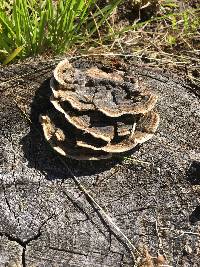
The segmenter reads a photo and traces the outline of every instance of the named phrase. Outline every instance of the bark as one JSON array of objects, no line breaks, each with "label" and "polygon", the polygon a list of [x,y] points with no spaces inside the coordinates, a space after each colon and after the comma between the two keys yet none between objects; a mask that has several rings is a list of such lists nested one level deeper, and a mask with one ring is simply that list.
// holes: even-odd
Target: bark
[{"label": "bark", "polygon": [[[0,69],[0,224],[0,267],[7,266],[37,267],[48,266],[84,267],[135,266],[161,266],[157,257],[158,253],[165,256],[165,264],[172,266],[199,266],[199,238],[200,214],[199,193],[200,139],[198,135],[200,124],[199,99],[182,77],[157,69],[146,68],[136,63],[130,58],[124,63],[145,81],[148,87],[160,97],[157,106],[161,119],[159,128],[153,139],[147,142],[135,150],[132,156],[97,162],[80,162],[63,158],[56,154],[45,142],[41,128],[38,122],[38,115],[48,108],[49,80],[57,61],[38,58],[6,67]],[[85,189],[103,209],[104,213],[86,194]],[[113,225],[107,214],[120,230]]]}]

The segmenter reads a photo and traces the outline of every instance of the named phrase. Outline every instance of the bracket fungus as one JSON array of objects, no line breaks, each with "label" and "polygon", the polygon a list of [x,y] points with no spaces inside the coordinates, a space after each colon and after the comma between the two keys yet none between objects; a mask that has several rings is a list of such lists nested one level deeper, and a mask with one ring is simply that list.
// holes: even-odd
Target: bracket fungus
[{"label": "bracket fungus", "polygon": [[53,105],[53,109],[45,114],[40,115],[40,119],[43,129],[45,138],[56,151],[62,155],[79,160],[93,160],[110,158],[113,154],[125,152],[131,150],[137,145],[149,140],[155,132],[159,123],[159,115],[153,110],[157,100],[157,96],[144,88],[140,84],[121,71],[107,72],[96,67],[84,68],[76,68],[66,59],[58,64],[54,71],[54,77],[52,77],[50,82],[51,92],[50,101]]}]

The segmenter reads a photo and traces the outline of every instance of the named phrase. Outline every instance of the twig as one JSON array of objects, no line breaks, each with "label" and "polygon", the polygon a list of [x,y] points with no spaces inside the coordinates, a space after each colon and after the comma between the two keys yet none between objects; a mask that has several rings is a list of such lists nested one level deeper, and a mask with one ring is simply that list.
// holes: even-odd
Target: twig
[{"label": "twig", "polygon": [[136,257],[133,251],[135,251],[138,255],[139,257],[140,253],[130,240],[121,230],[113,221],[112,219],[104,210],[96,201],[87,190],[79,181],[78,179],[73,172],[66,163],[66,162],[61,159],[61,160],[71,175],[76,184],[78,185],[81,190],[101,213],[107,220],[110,225],[112,225],[115,230],[123,237],[126,242],[126,245],[129,247],[131,255],[133,259],[134,263],[136,263],[137,262]]}]

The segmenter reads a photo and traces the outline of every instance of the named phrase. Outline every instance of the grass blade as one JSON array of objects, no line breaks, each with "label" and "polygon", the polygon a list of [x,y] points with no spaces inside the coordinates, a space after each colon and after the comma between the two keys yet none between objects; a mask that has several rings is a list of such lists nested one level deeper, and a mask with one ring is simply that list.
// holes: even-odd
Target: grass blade
[{"label": "grass blade", "polygon": [[12,61],[22,50],[24,48],[22,46],[17,48],[10,54],[10,55],[6,57],[7,58],[3,61],[3,65],[5,65]]}]

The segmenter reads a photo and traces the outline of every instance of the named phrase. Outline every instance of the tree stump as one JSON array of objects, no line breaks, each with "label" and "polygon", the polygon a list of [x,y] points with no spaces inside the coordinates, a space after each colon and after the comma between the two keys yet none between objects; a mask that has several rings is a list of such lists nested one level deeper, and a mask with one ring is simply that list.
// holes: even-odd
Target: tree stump
[{"label": "tree stump", "polygon": [[134,150],[131,155],[96,162],[78,161],[60,156],[53,151],[44,139],[38,117],[49,105],[49,82],[58,60],[54,59],[45,60],[41,58],[32,59],[0,69],[0,194],[0,266],[36,267],[49,266],[83,267],[158,266],[164,264],[170,266],[199,266],[200,213],[199,194],[200,145],[199,130],[200,126],[199,99],[192,91],[183,78],[160,69],[147,67],[131,58],[108,58],[101,57],[73,58],[77,65],[90,61],[95,65],[102,64],[120,68],[131,68],[136,76],[143,80],[150,89],[158,95],[157,110],[161,118],[159,127],[154,137]]}]

